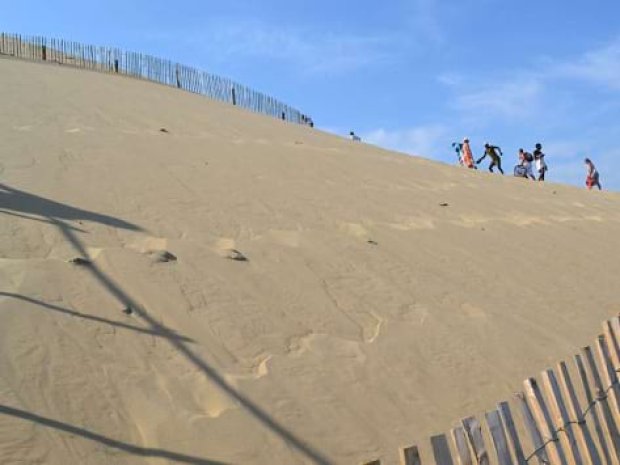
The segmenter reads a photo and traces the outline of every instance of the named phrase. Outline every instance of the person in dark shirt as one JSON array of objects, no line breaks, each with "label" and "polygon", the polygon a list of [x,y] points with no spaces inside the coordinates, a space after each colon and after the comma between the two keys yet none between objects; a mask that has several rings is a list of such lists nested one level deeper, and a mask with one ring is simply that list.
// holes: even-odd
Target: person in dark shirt
[{"label": "person in dark shirt", "polygon": [[492,160],[489,166],[489,171],[493,173],[493,169],[495,165],[503,176],[504,172],[501,166],[501,158],[500,158],[503,154],[500,148],[492,145],[488,143],[485,143],[485,150],[484,154],[480,159],[476,161],[476,165],[480,164],[487,156]]},{"label": "person in dark shirt", "polygon": [[589,191],[595,186],[600,190],[603,190],[599,180],[599,175],[598,171],[592,161],[588,157],[584,161],[586,168],[586,185]]}]

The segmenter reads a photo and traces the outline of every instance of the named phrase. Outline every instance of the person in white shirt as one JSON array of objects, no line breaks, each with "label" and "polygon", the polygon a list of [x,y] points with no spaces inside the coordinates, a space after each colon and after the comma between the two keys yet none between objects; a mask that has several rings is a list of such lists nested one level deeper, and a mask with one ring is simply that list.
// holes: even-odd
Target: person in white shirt
[{"label": "person in white shirt", "polygon": [[545,174],[548,169],[547,165],[545,161],[545,155],[542,151],[542,145],[539,143],[537,143],[534,150],[533,155],[535,161],[536,167],[538,174],[538,181],[545,181]]}]

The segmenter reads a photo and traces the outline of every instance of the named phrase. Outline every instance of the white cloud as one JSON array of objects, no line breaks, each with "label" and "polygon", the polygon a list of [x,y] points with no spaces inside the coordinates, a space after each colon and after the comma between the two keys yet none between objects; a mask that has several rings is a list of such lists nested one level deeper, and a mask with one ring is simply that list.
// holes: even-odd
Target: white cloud
[{"label": "white cloud", "polygon": [[427,125],[404,129],[392,130],[378,129],[362,134],[363,140],[372,144],[410,154],[430,157],[442,152],[442,148],[445,144],[445,139],[448,132],[447,128],[442,125]]},{"label": "white cloud", "polygon": [[587,53],[573,62],[561,63],[555,66],[550,74],[555,77],[573,79],[580,79],[603,85],[614,90],[620,90],[620,39],[618,39],[599,49]]},{"label": "white cloud", "polygon": [[481,114],[485,117],[502,117],[513,120],[524,119],[531,119],[533,113],[540,107],[541,97],[543,93],[543,83],[535,77],[521,79],[509,80],[501,82],[491,83],[482,88],[461,94],[455,99],[455,107],[464,114],[476,119]]},{"label": "white cloud", "polygon": [[473,76],[446,72],[439,75],[436,79],[455,93],[452,105],[467,121],[493,121],[498,117],[508,121],[530,120],[540,114],[544,114],[548,121],[554,110],[559,114],[563,109],[559,101],[552,102],[550,96],[555,86],[561,81],[584,81],[613,90],[620,90],[620,39],[616,39],[604,46],[586,53],[573,59],[546,63],[544,67],[538,66],[527,69],[516,69],[508,78],[504,75],[483,79],[477,79]]},{"label": "white cloud", "polygon": [[258,21],[227,21],[221,20],[213,23],[204,37],[202,33],[192,41],[198,41],[210,50],[212,55],[228,60],[232,57],[259,58],[285,62],[293,65],[301,71],[316,74],[339,74],[369,66],[389,62],[393,56],[396,38],[386,35],[364,35],[325,33],[319,31],[300,28],[277,27]]}]

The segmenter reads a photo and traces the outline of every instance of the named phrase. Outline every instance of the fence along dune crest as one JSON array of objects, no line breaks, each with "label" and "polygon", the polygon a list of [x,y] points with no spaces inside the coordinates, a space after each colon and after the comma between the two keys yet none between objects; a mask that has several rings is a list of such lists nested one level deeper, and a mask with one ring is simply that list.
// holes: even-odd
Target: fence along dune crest
[{"label": "fence along dune crest", "polygon": [[300,111],[272,97],[225,78],[168,60],[144,54],[108,47],[90,45],[61,39],[5,33],[0,34],[0,56],[7,56],[24,60],[64,65],[106,73],[123,75],[163,84],[237,106],[251,111],[298,124],[313,125],[311,118]]}]

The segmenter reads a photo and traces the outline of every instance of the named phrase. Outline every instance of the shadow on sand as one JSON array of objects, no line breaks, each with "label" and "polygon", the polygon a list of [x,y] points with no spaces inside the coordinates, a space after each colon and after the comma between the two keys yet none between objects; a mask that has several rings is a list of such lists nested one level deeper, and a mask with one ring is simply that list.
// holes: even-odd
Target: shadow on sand
[{"label": "shadow on sand", "polygon": [[[118,284],[101,270],[93,261],[88,266],[82,267],[123,305],[132,308],[137,316],[148,325],[150,331],[164,338],[195,367],[264,426],[312,463],[318,465],[331,465],[331,461],[319,451],[290,431],[259,406],[231,385],[214,368],[192,351],[187,342],[156,320]],[[66,239],[75,249],[81,258],[90,261],[87,251],[75,233],[82,232],[62,220],[76,220],[80,219],[97,222],[118,228],[141,231],[139,227],[130,223],[104,215],[85,211],[37,196],[0,184],[0,212],[4,211],[17,216],[34,215],[39,217],[25,216],[26,218],[45,222],[56,226]],[[33,414],[3,407],[0,413],[11,414],[8,412],[30,415],[30,419],[44,419]],[[65,431],[67,427],[74,428],[64,424],[45,419],[50,427],[62,426]],[[214,463],[204,461],[186,463]]]},{"label": "shadow on sand", "polygon": [[[91,212],[60,203],[13,188],[4,184],[0,183],[0,210],[4,210],[4,213],[12,214],[19,217],[46,222],[51,218],[68,221],[77,221],[81,220],[94,222],[116,228],[134,231],[143,231],[143,229],[129,222],[105,215]],[[85,231],[75,228],[81,232]],[[37,215],[33,217],[27,215]]]},{"label": "shadow on sand", "polygon": [[105,324],[112,326],[158,337],[171,338],[177,338],[185,342],[193,343],[196,342],[192,339],[178,334],[172,330],[168,329],[166,333],[159,333],[153,330],[117,321],[111,320],[93,315],[83,313],[48,303],[29,297],[14,293],[0,291],[0,297],[6,297],[34,304],[46,309],[61,313],[69,316],[76,317]]},{"label": "shadow on sand", "polygon": [[23,410],[10,407],[0,404],[0,414],[7,415],[61,431],[93,441],[97,442],[111,448],[116,449],[134,455],[147,458],[162,458],[181,463],[196,465],[228,465],[223,462],[214,461],[172,452],[160,449],[140,447],[120,441],[92,432],[88,430],[34,414]]}]

